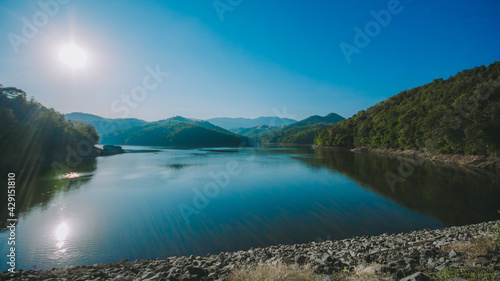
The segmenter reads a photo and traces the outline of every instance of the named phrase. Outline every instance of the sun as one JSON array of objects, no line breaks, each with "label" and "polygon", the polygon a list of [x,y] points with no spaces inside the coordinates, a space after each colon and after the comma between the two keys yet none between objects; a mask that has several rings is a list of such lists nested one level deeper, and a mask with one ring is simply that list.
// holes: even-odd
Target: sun
[{"label": "sun", "polygon": [[86,52],[81,48],[73,44],[69,44],[62,47],[59,52],[59,57],[64,64],[70,67],[75,69],[80,68],[86,65],[88,60],[88,56]]}]

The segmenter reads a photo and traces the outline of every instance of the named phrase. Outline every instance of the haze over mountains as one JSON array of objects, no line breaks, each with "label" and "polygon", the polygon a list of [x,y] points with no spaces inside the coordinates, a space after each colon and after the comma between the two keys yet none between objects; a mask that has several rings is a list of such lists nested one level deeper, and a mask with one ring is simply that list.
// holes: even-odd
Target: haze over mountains
[{"label": "haze over mountains", "polygon": [[[201,146],[238,146],[242,143],[248,143],[253,142],[246,137],[252,137],[255,142],[301,144],[312,144],[316,133],[344,119],[339,115],[332,113],[324,117],[315,115],[298,122],[292,119],[275,117],[243,118],[213,118],[208,121],[190,119],[178,116],[154,122],[148,122],[138,119],[109,119],[90,114],[80,113],[72,113],[65,115],[68,120],[80,121],[95,127],[101,137],[100,144],[152,145],[159,146],[182,146],[186,147]],[[233,126],[240,126],[236,128],[226,129]]]},{"label": "haze over mountains", "polygon": [[239,128],[250,128],[259,126],[264,125],[271,127],[279,127],[289,125],[293,123],[297,122],[297,120],[287,118],[271,117],[260,117],[252,119],[250,118],[235,118],[219,117],[221,118],[216,118],[206,119],[211,123],[218,126],[228,130]]},{"label": "haze over mountains", "polygon": [[65,118],[68,120],[80,121],[93,126],[96,130],[99,135],[102,135],[117,130],[123,129],[134,126],[143,124],[148,122],[143,120],[134,118],[120,119],[122,118],[104,118],[96,115],[78,112],[73,113],[65,114]]}]

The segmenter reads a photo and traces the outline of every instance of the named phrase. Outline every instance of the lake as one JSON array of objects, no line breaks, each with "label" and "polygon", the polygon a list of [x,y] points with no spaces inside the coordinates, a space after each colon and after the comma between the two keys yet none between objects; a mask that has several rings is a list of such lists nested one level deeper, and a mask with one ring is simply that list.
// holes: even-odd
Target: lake
[{"label": "lake", "polygon": [[[124,146],[130,153],[98,158],[67,173],[47,172],[28,177],[22,174],[17,175],[16,211],[19,217],[16,232],[16,268],[24,270],[82,265],[130,260],[186,255],[201,255],[281,244],[290,244],[386,233],[402,232],[426,228],[439,228],[452,225],[460,225],[498,219],[500,206],[500,184],[498,176],[489,173],[423,163],[418,165],[391,188],[386,178],[387,171],[399,176],[400,160],[368,153],[357,153],[341,151],[318,151],[307,148],[281,148],[277,147],[230,149],[177,149]],[[8,252],[7,238],[10,232],[3,228],[0,237],[2,253]],[[2,271],[7,270],[7,257],[4,253],[1,258]],[[2,219],[8,215],[2,210]]]}]

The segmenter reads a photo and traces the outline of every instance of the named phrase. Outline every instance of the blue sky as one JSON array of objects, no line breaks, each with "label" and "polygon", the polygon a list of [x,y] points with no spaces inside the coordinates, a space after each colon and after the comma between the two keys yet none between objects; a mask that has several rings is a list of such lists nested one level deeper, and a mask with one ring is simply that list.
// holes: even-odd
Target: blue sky
[{"label": "blue sky", "polygon": [[[334,112],[347,117],[401,91],[430,82],[436,78],[446,78],[462,70],[494,62],[500,58],[500,2],[496,0],[486,1],[425,1],[421,0],[357,1],[314,1],[207,0],[143,1],[51,0],[31,1],[0,1],[0,84],[21,88],[43,104],[63,113],[85,112],[107,117],[132,117],[153,121],[177,115],[194,118],[279,116],[300,119],[313,115],[323,115]],[[61,47],[70,43],[77,45],[88,54],[88,62],[83,68],[71,69],[57,57]],[[342,44],[356,50],[346,58],[340,46]],[[150,72],[147,68],[161,71],[159,79],[147,78]],[[24,33],[30,23],[36,28],[36,32]],[[144,93],[140,90],[146,78],[148,86]],[[380,15],[379,22],[373,14]],[[364,34],[358,35],[356,27]]]}]

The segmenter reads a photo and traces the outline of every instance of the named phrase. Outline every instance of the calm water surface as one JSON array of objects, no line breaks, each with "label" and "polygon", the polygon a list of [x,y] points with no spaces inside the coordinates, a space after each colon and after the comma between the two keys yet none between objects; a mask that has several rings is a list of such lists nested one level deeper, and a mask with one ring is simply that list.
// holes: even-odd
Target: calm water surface
[{"label": "calm water surface", "polygon": [[[384,175],[387,171],[398,174],[399,160],[370,154],[358,154],[350,152],[325,152],[302,148],[287,148],[203,149],[189,150],[153,148],[157,151],[132,153],[100,158],[71,172],[76,174],[53,173],[41,174],[29,179],[21,174],[17,176],[17,211],[20,215],[16,235],[17,269],[62,267],[129,260],[186,255],[202,255],[279,244],[288,244],[344,238],[352,236],[381,234],[472,223],[498,219],[500,185],[498,176],[458,168],[440,167],[425,163],[415,168],[413,173],[391,190]],[[7,238],[9,233],[4,227],[0,235],[2,253],[8,252]],[[2,271],[8,268],[6,254],[1,255]],[[123,147],[130,150],[153,149],[137,147]],[[2,219],[7,217],[3,210]]]}]

